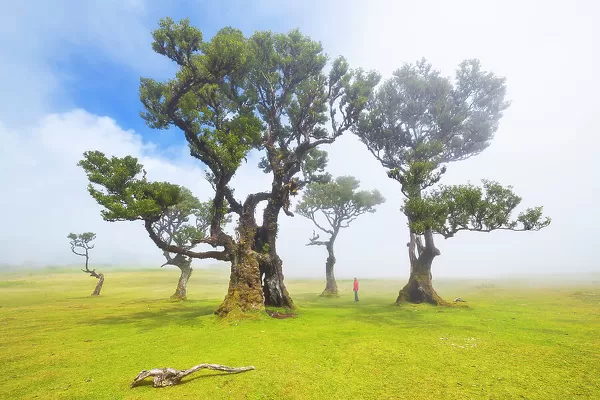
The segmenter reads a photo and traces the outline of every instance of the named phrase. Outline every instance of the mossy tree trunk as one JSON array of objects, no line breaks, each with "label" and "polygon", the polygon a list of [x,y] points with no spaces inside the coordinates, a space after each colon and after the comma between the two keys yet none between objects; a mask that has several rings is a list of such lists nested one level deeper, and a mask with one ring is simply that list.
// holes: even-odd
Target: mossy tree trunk
[{"label": "mossy tree trunk", "polygon": [[435,257],[440,255],[440,251],[435,246],[433,240],[433,233],[429,230],[424,233],[425,241],[425,245],[423,245],[420,237],[411,231],[408,247],[410,264],[411,268],[408,282],[400,291],[395,304],[400,304],[405,301],[413,303],[427,303],[435,305],[445,305],[446,303],[436,292],[433,287],[431,269],[432,263]]},{"label": "mossy tree trunk", "polygon": [[214,313],[224,317],[239,312],[243,313],[264,310],[264,301],[263,290],[261,286],[261,276],[259,262],[260,254],[253,249],[257,227],[254,215],[257,201],[251,194],[246,201],[238,223],[237,232],[238,240],[229,247],[231,270],[228,291],[222,303]]},{"label": "mossy tree trunk", "polygon": [[215,314],[225,317],[232,313],[241,312],[241,313],[264,310],[264,299],[260,279],[260,272],[258,259],[256,254],[246,242],[238,244],[231,263],[231,271],[228,290],[224,300],[215,312]]}]

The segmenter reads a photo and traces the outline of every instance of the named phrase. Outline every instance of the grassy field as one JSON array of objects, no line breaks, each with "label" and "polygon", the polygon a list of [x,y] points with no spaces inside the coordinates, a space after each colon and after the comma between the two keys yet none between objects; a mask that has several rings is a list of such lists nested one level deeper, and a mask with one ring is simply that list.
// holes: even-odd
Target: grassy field
[{"label": "grassy field", "polygon": [[[533,287],[497,282],[436,282],[439,294],[450,300],[459,295],[468,301],[468,307],[438,308],[425,305],[391,306],[401,282],[378,280],[361,280],[360,303],[354,304],[350,281],[338,282],[345,290],[339,299],[323,299],[318,296],[324,284],[320,281],[289,281],[288,287],[298,307],[298,319],[277,320],[266,316],[238,321],[218,321],[212,314],[226,291],[227,275],[220,271],[198,270],[193,273],[188,290],[191,301],[177,303],[167,300],[177,281],[176,270],[107,272],[102,297],[90,298],[96,280],[82,273],[28,273],[0,275],[0,351],[0,399],[432,399],[600,399],[600,285],[592,283],[577,286]],[[256,370],[234,375],[203,370],[184,379],[181,385],[156,390],[149,384],[131,389],[128,385],[140,370],[167,366],[182,369],[204,362],[238,366],[254,365]]]}]

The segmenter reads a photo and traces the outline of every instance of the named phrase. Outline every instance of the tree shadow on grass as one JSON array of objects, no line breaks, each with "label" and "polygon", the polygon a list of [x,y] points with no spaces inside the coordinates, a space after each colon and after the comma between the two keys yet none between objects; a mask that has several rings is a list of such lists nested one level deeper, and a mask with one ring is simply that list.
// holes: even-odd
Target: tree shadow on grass
[{"label": "tree shadow on grass", "polygon": [[[165,301],[160,304],[154,304],[151,309],[142,311],[124,312],[120,312],[115,315],[108,315],[85,321],[89,325],[103,326],[110,325],[134,325],[145,331],[170,325],[185,326],[197,326],[202,324],[200,317],[213,315],[215,310],[218,306],[217,302],[199,301],[186,301],[184,304]],[[140,302],[140,307],[144,307],[149,303],[145,302]]]},{"label": "tree shadow on grass", "polygon": [[443,319],[424,318],[429,314],[452,312],[458,308],[450,307],[434,306],[427,304],[410,304],[397,306],[393,301],[384,302],[381,297],[364,297],[358,303],[354,302],[352,295],[335,298],[322,297],[314,293],[304,293],[295,296],[296,304],[309,310],[305,313],[317,313],[331,315],[332,312],[339,311],[339,317],[379,326],[395,326],[401,328],[410,328],[416,325],[423,326],[433,325],[437,326],[450,325]]}]

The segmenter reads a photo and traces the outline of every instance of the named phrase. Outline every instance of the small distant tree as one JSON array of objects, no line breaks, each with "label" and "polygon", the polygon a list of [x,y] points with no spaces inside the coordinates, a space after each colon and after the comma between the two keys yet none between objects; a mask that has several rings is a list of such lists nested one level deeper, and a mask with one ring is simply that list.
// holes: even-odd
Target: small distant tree
[{"label": "small distant tree", "polygon": [[326,264],[326,286],[321,296],[338,296],[338,289],[334,274],[334,266],[336,261],[334,253],[334,244],[340,230],[349,226],[351,222],[362,214],[375,212],[375,206],[382,204],[385,200],[378,190],[368,191],[357,191],[360,182],[352,176],[341,176],[328,183],[313,183],[309,184],[303,198],[296,208],[297,213],[311,220],[319,230],[328,235],[328,240],[319,240],[320,236],[313,231],[313,236],[307,245],[325,246],[328,252]]},{"label": "small distant tree", "polygon": [[83,272],[90,274],[90,276],[97,278],[98,282],[91,296],[99,296],[104,282],[104,275],[101,273],[97,273],[95,269],[89,270],[89,252],[95,245],[91,243],[96,239],[96,234],[91,232],[86,232],[79,234],[71,233],[67,236],[70,241],[71,249],[73,253],[79,256],[85,257],[85,269],[82,269]]},{"label": "small distant tree", "polygon": [[509,105],[505,100],[505,79],[482,70],[478,60],[466,60],[459,65],[454,82],[442,75],[423,59],[414,65],[406,64],[381,86],[368,105],[368,113],[364,114],[355,131],[371,152],[388,171],[388,176],[399,183],[406,199],[402,210],[408,218],[410,274],[409,281],[399,293],[396,303],[404,302],[440,304],[445,303],[433,288],[431,270],[433,259],[441,254],[434,242],[434,233],[449,238],[459,231],[491,232],[495,230],[536,231],[549,225],[550,219],[542,216],[542,207],[529,208],[514,218],[510,217],[522,200],[507,187],[485,180],[482,187],[463,185],[436,187],[446,170],[446,164],[467,159],[480,153],[489,146],[504,111]]}]

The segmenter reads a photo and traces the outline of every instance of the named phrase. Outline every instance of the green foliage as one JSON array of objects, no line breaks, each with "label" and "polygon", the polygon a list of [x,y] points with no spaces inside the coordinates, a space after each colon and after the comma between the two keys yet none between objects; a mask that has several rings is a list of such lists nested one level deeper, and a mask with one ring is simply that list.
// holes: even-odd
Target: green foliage
[{"label": "green foliage", "polygon": [[[326,154],[316,149],[319,144],[331,143],[338,136],[355,124],[379,80],[379,75],[373,72],[366,73],[361,70],[352,71],[343,56],[334,60],[329,75],[324,72],[327,59],[320,44],[295,30],[285,34],[275,34],[271,32],[257,32],[250,39],[254,60],[250,82],[258,97],[257,110],[266,127],[261,146],[267,153],[258,166],[268,173],[276,169],[275,179],[290,179],[301,169],[305,182],[324,182],[330,179],[329,175],[323,173],[327,160]],[[328,132],[327,122],[331,123],[332,132]]]},{"label": "green foliage", "polygon": [[[312,183],[308,185],[306,190],[302,199],[295,209],[297,213],[313,221],[318,228],[325,232],[336,235],[340,228],[348,227],[350,223],[362,214],[375,212],[375,206],[384,203],[385,200],[378,190],[366,191],[358,191],[360,182],[353,177],[349,176],[341,176],[330,182],[326,183]],[[331,229],[322,227],[317,221],[317,216],[319,210],[326,219]]]},{"label": "green foliage", "polygon": [[[173,244],[185,249],[191,249],[193,246],[192,241],[202,239],[206,237],[208,227],[212,218],[210,201],[206,203],[200,202],[187,188],[181,187],[180,201],[176,204],[166,209],[158,221],[153,224],[153,229],[162,237],[163,241],[169,244]],[[190,219],[196,217],[195,225],[190,224]]]},{"label": "green foliage", "polygon": [[379,88],[373,99],[369,102],[368,113],[364,114],[355,131],[361,139],[386,168],[404,170],[411,162],[431,162],[437,166],[442,163],[466,159],[483,151],[488,145],[498,127],[498,122],[509,103],[504,101],[506,89],[504,79],[482,70],[478,60],[466,60],[460,64],[453,82],[444,77],[423,59],[415,64],[406,64]]},{"label": "green foliage", "polygon": [[328,155],[326,151],[316,148],[312,148],[307,153],[302,162],[301,171],[305,182],[326,183],[331,181],[331,175],[325,171],[328,161]]},{"label": "green foliage", "polygon": [[152,34],[154,41],[152,45],[153,50],[159,54],[166,56],[180,65],[189,65],[194,54],[199,50],[202,43],[202,32],[194,27],[190,26],[189,19],[183,19],[177,25],[172,19],[168,17],[159,21],[159,29],[155,30]]},{"label": "green foliage", "polygon": [[165,211],[168,207],[178,204],[181,199],[181,187],[165,182],[148,182],[144,179],[137,178],[143,167],[136,158],[129,156],[121,158],[115,157],[107,158],[101,151],[87,151],[78,165],[84,169],[90,182],[87,189],[94,199],[104,208],[101,213],[105,221],[144,220],[156,221]]},{"label": "green foliage", "polygon": [[[198,241],[207,237],[215,214],[213,201],[202,202],[187,188],[165,182],[147,182],[145,175],[138,177],[143,168],[136,158],[128,156],[122,158],[114,157],[108,158],[100,151],[84,152],[84,159],[78,163],[85,171],[90,181],[88,190],[94,199],[104,208],[101,212],[104,219],[108,221],[123,221],[142,220],[152,222],[152,229],[169,245],[173,244],[183,249],[192,249]],[[220,222],[222,227],[231,220],[224,216]],[[226,215],[227,205],[226,201],[220,215]]]},{"label": "green foliage", "polygon": [[86,232],[79,234],[71,233],[67,236],[70,240],[70,244],[73,251],[77,248],[82,248],[80,249],[88,250],[94,248],[94,246],[92,243],[96,238],[96,234],[92,232]]},{"label": "green foliage", "polygon": [[[213,201],[202,202],[195,197],[189,189],[181,186],[181,192],[180,201],[176,204],[168,208],[154,224],[153,229],[162,237],[163,241],[169,244],[174,244],[179,247],[185,249],[190,249],[194,247],[197,242],[209,236],[209,231],[215,212]],[[226,217],[221,220],[221,227],[232,220]],[[226,214],[223,210],[222,216]]]},{"label": "green foliage", "polygon": [[407,199],[403,209],[409,220],[410,228],[416,233],[424,233],[428,230],[450,237],[460,230],[489,231],[498,229],[519,230],[539,230],[549,225],[551,219],[543,217],[541,207],[530,209],[518,215],[514,221],[510,215],[522,200],[511,191],[494,182],[485,181],[482,188],[471,185],[444,186],[422,197],[423,190],[435,186],[446,171],[445,163],[466,159],[479,153],[489,146],[504,110],[510,105],[504,100],[506,91],[505,79],[482,70],[478,60],[466,60],[459,65],[453,82],[435,70],[424,59],[414,64],[406,64],[395,72],[393,77],[383,84],[369,103],[367,112],[363,114],[355,132],[384,167],[388,168],[388,176],[401,184],[403,193]]},{"label": "green foliage", "polygon": [[[380,78],[377,73],[350,69],[344,57],[334,60],[328,76],[324,72],[328,59],[320,44],[297,30],[283,34],[266,31],[257,32],[247,39],[238,29],[223,28],[208,42],[204,42],[200,30],[190,27],[188,19],[176,23],[168,18],[160,21],[158,29],[153,32],[153,49],[177,63],[179,69],[174,79],[162,83],[146,78],[141,79],[140,98],[144,108],[142,116],[150,127],[160,129],[176,126],[183,131],[190,147],[191,155],[201,160],[210,170],[209,177],[219,195],[232,190],[226,187],[250,149],[265,150],[266,154],[258,166],[268,173],[273,172],[274,179],[284,186],[295,180],[295,174],[302,172],[305,180],[296,183],[301,187],[308,182],[328,182],[331,177],[323,171],[328,160],[326,154],[316,149],[317,145],[330,143],[357,122]],[[326,123],[330,120],[334,132],[328,132]]]},{"label": "green foliage", "polygon": [[170,19],[164,19],[153,33],[154,40],[153,49],[175,61],[180,67],[174,79],[161,83],[142,77],[140,85],[140,98],[145,110],[141,115],[151,128],[166,129],[173,124],[183,130],[193,156],[205,163],[218,176],[233,176],[250,149],[258,146],[262,123],[254,115],[254,93],[247,85],[247,71],[250,66],[248,44],[241,31],[231,28],[223,28],[208,42],[203,42],[201,31],[190,26],[188,20],[183,20],[176,24]]},{"label": "green foliage", "polygon": [[430,161],[412,161],[403,172],[397,168],[392,169],[387,172],[388,177],[392,178],[400,183],[404,194],[407,198],[419,197],[421,190],[432,186],[439,182],[442,176],[446,172],[446,168],[443,166],[438,169],[437,163]]},{"label": "green foliage", "polygon": [[250,36],[249,43],[253,61],[250,73],[250,81],[259,98],[258,110],[264,120],[268,121],[279,116],[270,114],[274,108],[281,110],[286,109],[298,110],[312,106],[312,122],[322,121],[325,108],[322,71],[326,64],[327,58],[320,43],[315,42],[296,29],[291,31],[287,34],[277,34],[270,31],[259,31]]},{"label": "green foliage", "polygon": [[510,217],[521,202],[521,198],[515,194],[510,186],[504,187],[497,183],[484,180],[482,186],[464,185],[442,186],[421,198],[415,197],[408,199],[404,207],[404,211],[409,218],[411,229],[417,233],[422,233],[428,229],[440,234],[447,238],[451,237],[457,232],[462,230],[488,232],[495,230],[504,230],[537,231],[549,225],[552,219],[543,216],[543,207],[530,208],[519,214],[515,220]]}]

